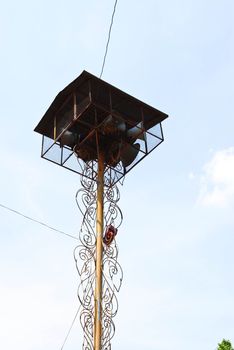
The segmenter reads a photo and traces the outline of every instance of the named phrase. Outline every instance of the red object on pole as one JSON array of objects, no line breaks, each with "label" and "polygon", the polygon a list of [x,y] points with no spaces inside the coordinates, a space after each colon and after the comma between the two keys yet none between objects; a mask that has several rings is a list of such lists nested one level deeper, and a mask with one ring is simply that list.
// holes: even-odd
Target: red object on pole
[{"label": "red object on pole", "polygon": [[112,242],[116,235],[118,230],[112,225],[108,225],[105,232],[103,239],[103,243],[104,243],[109,246]]}]

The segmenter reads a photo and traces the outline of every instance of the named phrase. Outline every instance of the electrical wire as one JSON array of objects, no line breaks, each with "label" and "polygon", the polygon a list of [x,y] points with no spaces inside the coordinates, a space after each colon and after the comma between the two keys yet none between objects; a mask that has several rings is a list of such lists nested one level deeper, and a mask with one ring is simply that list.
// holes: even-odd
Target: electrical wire
[{"label": "electrical wire", "polygon": [[111,33],[114,17],[117,4],[118,0],[115,0],[114,8],[113,11],[111,19],[111,21],[109,29],[108,38],[105,51],[102,67],[100,75],[100,79],[102,76],[105,64],[107,54],[108,50],[108,48],[110,40]]},{"label": "electrical wire", "polygon": [[64,350],[63,349],[69,336],[73,326],[75,322],[81,307],[81,304],[80,304],[77,310],[72,322],[70,327],[65,338],[60,350]]},{"label": "electrical wire", "polygon": [[78,240],[78,238],[74,236],[63,231],[57,229],[47,224],[35,219],[24,214],[11,208],[6,206],[2,204],[0,204],[0,208],[1,207],[16,214],[25,218],[41,225],[51,230],[55,231],[59,233],[67,236],[74,239]]}]

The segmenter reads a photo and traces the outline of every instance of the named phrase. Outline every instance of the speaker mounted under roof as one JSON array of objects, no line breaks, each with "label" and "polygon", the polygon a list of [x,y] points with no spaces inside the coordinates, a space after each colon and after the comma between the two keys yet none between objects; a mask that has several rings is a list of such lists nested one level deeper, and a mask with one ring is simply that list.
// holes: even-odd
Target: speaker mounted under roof
[{"label": "speaker mounted under roof", "polygon": [[131,96],[91,74],[83,70],[80,76],[67,86],[58,94],[37,126],[34,130],[42,135],[42,145],[41,156],[46,159],[77,173],[82,175],[84,166],[90,165],[89,178],[93,180],[97,179],[97,166],[98,152],[102,151],[104,155],[106,180],[105,185],[109,186],[115,184],[146,156],[156,148],[164,140],[161,123],[168,115]]}]

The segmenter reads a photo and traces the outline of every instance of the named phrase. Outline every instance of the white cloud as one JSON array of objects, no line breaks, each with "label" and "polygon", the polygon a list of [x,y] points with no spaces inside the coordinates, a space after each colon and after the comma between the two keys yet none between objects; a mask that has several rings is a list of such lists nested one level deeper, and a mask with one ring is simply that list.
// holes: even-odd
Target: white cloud
[{"label": "white cloud", "polygon": [[194,180],[195,178],[195,174],[192,172],[190,172],[188,176],[189,178],[189,180]]},{"label": "white cloud", "polygon": [[225,207],[231,203],[234,198],[234,147],[230,147],[230,148],[219,151],[215,153],[210,161],[204,165],[203,169],[203,173],[201,177],[201,186],[199,198],[199,203],[205,206],[212,206]]}]

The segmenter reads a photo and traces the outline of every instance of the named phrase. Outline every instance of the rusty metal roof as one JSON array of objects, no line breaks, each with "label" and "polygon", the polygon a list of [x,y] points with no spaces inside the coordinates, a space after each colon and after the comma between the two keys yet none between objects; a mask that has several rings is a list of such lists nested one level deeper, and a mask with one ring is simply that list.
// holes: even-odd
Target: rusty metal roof
[{"label": "rusty metal roof", "polygon": [[106,92],[108,88],[111,91],[112,95],[117,95],[130,103],[127,108],[126,113],[129,114],[134,114],[136,107],[142,107],[147,109],[148,113],[153,114],[153,119],[157,121],[157,123],[161,122],[168,117],[168,115],[145,103],[130,95],[106,82],[102,80],[88,72],[84,70],[76,79],[69,84],[61,91],[58,94],[34,130],[35,131],[41,134],[46,134],[47,125],[50,124],[55,114],[64,102],[74,91],[78,91],[83,86],[85,82],[90,81],[93,87],[102,91],[102,87]]}]

